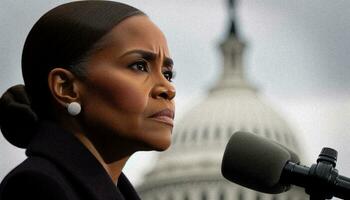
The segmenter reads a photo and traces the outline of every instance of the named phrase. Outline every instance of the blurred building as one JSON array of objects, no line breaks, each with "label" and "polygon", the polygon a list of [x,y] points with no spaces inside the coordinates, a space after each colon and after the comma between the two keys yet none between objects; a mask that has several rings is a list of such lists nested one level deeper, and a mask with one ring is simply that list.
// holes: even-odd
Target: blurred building
[{"label": "blurred building", "polygon": [[172,147],[160,155],[154,168],[145,176],[144,182],[137,188],[143,200],[261,200],[288,200],[296,200],[309,199],[302,189],[293,189],[285,194],[274,195],[259,193],[229,182],[221,176],[221,161],[226,144],[233,133],[237,131],[249,131],[276,141],[290,148],[300,155],[297,139],[286,122],[274,109],[259,98],[257,89],[248,82],[245,76],[244,67],[242,60],[245,44],[237,34],[234,13],[234,2],[230,0],[230,31],[226,38],[220,45],[223,57],[223,68],[222,75],[214,86],[208,91],[208,95],[205,100],[188,111],[180,121],[178,121],[173,133],[174,137]]}]

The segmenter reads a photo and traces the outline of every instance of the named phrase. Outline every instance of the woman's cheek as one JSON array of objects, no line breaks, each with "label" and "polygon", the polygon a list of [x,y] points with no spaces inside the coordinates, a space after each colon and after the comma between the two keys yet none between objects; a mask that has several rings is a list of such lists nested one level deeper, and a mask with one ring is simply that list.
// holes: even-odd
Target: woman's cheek
[{"label": "woman's cheek", "polygon": [[136,79],[132,76],[128,76],[128,74],[118,73],[106,73],[110,75],[99,76],[100,79],[94,81],[94,85],[99,92],[104,101],[109,103],[112,107],[111,109],[117,109],[128,114],[134,113],[138,113],[143,112],[147,104],[148,98],[148,93],[144,83],[140,80]]},{"label": "woman's cheek", "polygon": [[147,106],[149,95],[147,89],[148,83],[146,74],[135,73],[124,67],[123,64],[114,64],[108,61],[100,63],[100,61],[96,63],[92,63],[88,73],[87,87],[85,91],[86,93],[86,99],[89,103],[89,107],[93,112],[96,108],[93,107],[100,107],[100,114],[105,115],[108,113],[112,115],[124,116],[125,117],[130,117],[143,114]]},{"label": "woman's cheek", "polygon": [[147,91],[144,90],[140,85],[136,85],[128,83],[120,83],[120,86],[116,95],[115,98],[116,103],[121,110],[126,112],[137,113],[143,113],[147,105],[148,100],[148,96]]}]

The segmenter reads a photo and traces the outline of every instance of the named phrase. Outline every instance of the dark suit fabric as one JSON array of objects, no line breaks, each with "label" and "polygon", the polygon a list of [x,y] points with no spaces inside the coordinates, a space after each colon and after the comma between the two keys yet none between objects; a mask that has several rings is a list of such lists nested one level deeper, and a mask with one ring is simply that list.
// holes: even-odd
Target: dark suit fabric
[{"label": "dark suit fabric", "polygon": [[72,134],[65,131],[51,122],[46,122],[41,124],[36,135],[29,145],[26,152],[28,158],[13,170],[5,177],[0,186],[0,200],[33,199],[39,200],[43,199],[58,200],[140,200],[136,192],[124,174],[120,175],[117,186],[113,182],[102,166],[84,145]]}]

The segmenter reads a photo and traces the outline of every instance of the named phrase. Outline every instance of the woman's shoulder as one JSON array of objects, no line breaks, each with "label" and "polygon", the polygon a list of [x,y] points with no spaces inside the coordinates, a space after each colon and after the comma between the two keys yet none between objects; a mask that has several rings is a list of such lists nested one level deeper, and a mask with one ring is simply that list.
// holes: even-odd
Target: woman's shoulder
[{"label": "woman's shoulder", "polygon": [[0,187],[0,198],[1,200],[26,198],[27,199],[51,199],[55,200],[68,199],[76,199],[70,188],[71,188],[69,181],[66,180],[64,173],[55,166],[55,164],[43,158],[34,156],[27,159],[10,172],[2,181]]}]

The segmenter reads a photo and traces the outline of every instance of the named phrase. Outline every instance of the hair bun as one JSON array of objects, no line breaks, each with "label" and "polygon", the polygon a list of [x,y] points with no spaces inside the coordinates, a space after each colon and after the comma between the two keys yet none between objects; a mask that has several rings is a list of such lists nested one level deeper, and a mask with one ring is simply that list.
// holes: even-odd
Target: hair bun
[{"label": "hair bun", "polygon": [[7,90],[0,99],[0,128],[5,138],[12,144],[18,147],[22,148],[26,148],[26,147],[34,134],[34,132],[36,129],[38,118],[36,114],[31,107],[31,103],[27,95],[24,85],[15,85]]}]

